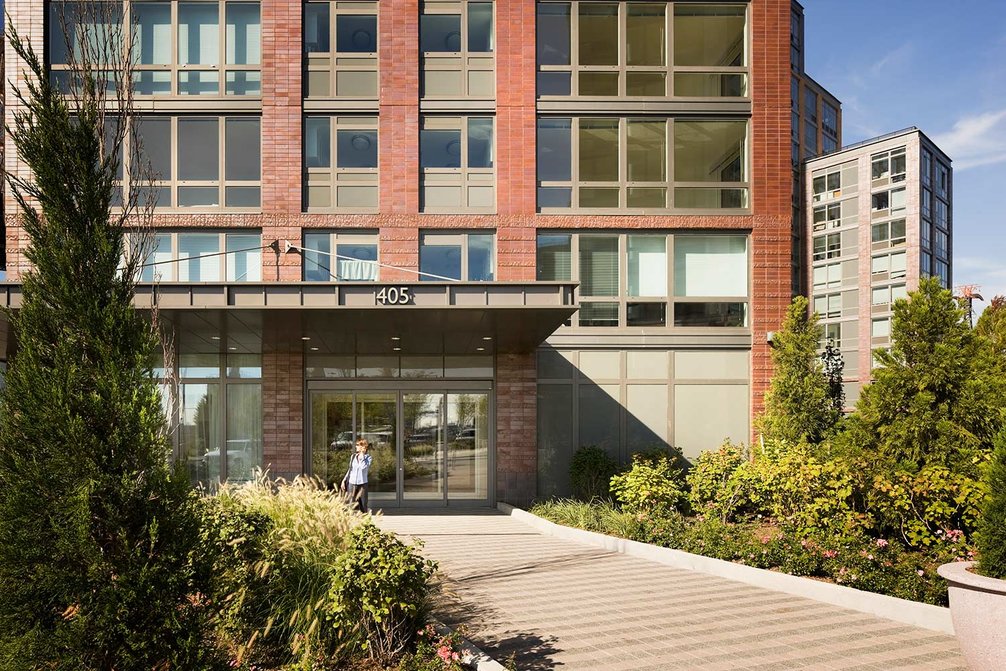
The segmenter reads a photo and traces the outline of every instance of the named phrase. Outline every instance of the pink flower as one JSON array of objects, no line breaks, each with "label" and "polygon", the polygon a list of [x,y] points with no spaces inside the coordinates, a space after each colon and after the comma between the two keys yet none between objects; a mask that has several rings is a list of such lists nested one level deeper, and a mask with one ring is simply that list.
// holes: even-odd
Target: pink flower
[{"label": "pink flower", "polygon": [[880,538],[875,540],[875,544],[876,544],[878,548],[885,548],[890,544],[887,540]]},{"label": "pink flower", "polygon": [[437,655],[443,660],[445,664],[451,662],[452,650],[447,646],[441,646],[437,651]]},{"label": "pink flower", "polygon": [[924,570],[920,569],[916,571],[919,576],[924,576],[925,574]]},{"label": "pink flower", "polygon": [[456,652],[454,652],[452,656],[452,659],[456,661],[460,659],[460,655]]},{"label": "pink flower", "polygon": [[837,556],[838,552],[835,550],[826,550],[822,552],[822,556],[826,558],[833,558]]}]

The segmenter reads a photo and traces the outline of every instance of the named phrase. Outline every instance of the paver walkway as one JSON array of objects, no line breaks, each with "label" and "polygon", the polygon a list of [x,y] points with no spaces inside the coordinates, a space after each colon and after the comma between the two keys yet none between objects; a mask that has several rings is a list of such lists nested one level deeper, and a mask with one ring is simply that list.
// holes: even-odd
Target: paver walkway
[{"label": "paver walkway", "polygon": [[471,640],[500,661],[513,653],[521,671],[600,669],[607,671],[693,669],[711,670],[842,669],[916,669],[928,671],[966,669],[953,637],[808,600],[547,536],[503,514],[389,514],[380,519],[380,526],[401,535],[419,537],[425,542],[424,555],[437,561],[448,577],[448,601],[438,614],[449,624],[466,622]]}]

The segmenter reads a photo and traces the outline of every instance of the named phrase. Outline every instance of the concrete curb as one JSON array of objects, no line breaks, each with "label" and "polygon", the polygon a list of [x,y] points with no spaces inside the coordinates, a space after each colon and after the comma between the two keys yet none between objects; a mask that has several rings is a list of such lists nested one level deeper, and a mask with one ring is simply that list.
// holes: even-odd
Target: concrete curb
[{"label": "concrete curb", "polygon": [[559,525],[504,503],[498,503],[499,510],[545,534],[660,563],[668,566],[705,573],[764,588],[810,599],[931,630],[953,635],[954,629],[949,609],[773,571],[766,570],[726,561]]},{"label": "concrete curb", "polygon": [[[469,668],[479,671],[506,671],[506,667],[501,664],[489,656],[476,646],[468,639],[468,638],[462,637],[462,662]],[[454,632],[451,628],[437,620],[431,620],[437,635],[444,636]]]}]

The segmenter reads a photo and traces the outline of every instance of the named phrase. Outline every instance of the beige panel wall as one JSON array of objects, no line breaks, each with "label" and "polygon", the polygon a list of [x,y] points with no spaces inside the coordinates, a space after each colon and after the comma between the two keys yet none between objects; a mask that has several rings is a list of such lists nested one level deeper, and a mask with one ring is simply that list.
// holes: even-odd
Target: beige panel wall
[{"label": "beige panel wall", "polygon": [[648,347],[644,349],[555,349],[547,346],[538,351],[538,496],[569,495],[568,469],[573,455],[580,446],[599,445],[620,462],[627,462],[633,452],[675,445],[692,459],[705,449],[715,449],[726,438],[745,443],[750,437],[750,349],[677,349]]}]

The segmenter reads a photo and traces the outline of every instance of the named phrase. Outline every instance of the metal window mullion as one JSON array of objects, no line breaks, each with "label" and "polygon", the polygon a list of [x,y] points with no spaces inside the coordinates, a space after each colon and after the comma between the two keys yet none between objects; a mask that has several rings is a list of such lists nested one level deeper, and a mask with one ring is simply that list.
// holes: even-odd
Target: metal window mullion
[{"label": "metal window mullion", "polygon": [[627,252],[628,248],[627,239],[627,234],[621,233],[617,235],[618,245],[618,294],[619,326],[624,328],[627,324],[627,305],[628,283],[628,271]]},{"label": "metal window mullion", "polygon": [[222,209],[226,208],[226,192],[225,188],[226,176],[226,121],[228,117],[219,114],[218,118],[218,164],[219,168],[218,175],[218,189],[219,207]]},{"label": "metal window mullion", "polygon": [[570,168],[571,178],[571,209],[579,209],[579,186],[580,182],[579,171],[579,132],[580,116],[571,116],[570,119],[570,151],[571,155],[570,158],[571,164]]},{"label": "metal window mullion", "polygon": [[[581,295],[581,290],[579,282],[580,278],[579,247],[580,233],[571,232],[571,246],[570,277],[571,281],[576,283],[574,291],[574,299],[577,303],[582,301]],[[575,327],[579,326],[579,309],[575,314],[575,323],[571,320],[571,327]]]},{"label": "metal window mullion", "polygon": [[579,70],[579,17],[578,10],[579,2],[574,0],[570,4],[570,51],[571,97],[579,97],[579,79],[577,75]]}]

